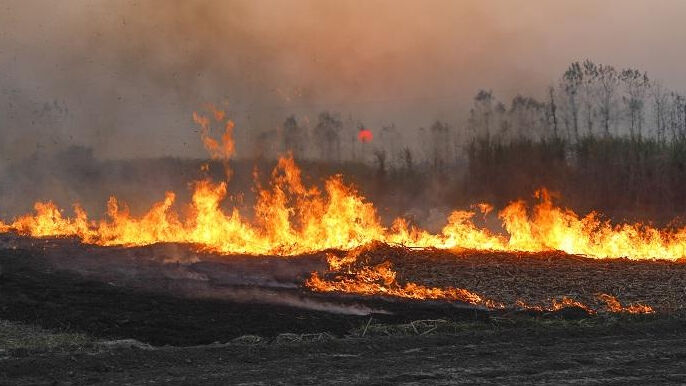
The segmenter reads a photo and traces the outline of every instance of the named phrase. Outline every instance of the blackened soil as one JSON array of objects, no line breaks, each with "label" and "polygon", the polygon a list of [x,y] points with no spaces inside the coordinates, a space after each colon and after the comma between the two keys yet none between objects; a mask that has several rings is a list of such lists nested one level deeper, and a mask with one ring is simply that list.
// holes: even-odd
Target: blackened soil
[{"label": "blackened soil", "polygon": [[167,348],[154,350],[126,349],[79,353],[56,353],[21,355],[0,359],[0,383],[5,384],[194,384],[357,384],[362,385],[419,384],[613,384],[617,385],[682,384],[686,381],[686,331],[682,322],[664,321],[660,323],[616,325],[598,328],[547,328],[470,331],[450,335],[344,339],[325,342],[247,346],[231,345],[221,347]]},{"label": "blackened soil", "polygon": [[[414,302],[333,294],[313,294],[288,284],[316,263],[316,258],[295,262],[306,266],[290,272],[276,262],[229,262],[204,262],[175,266],[147,258],[149,250],[137,249],[145,258],[125,254],[115,249],[84,249],[80,246],[47,249],[37,243],[35,247],[0,247],[0,318],[65,331],[84,332],[98,339],[132,338],[158,346],[175,345],[152,349],[131,347],[103,348],[99,346],[64,350],[0,351],[0,384],[136,384],[159,383],[186,384],[517,384],[529,383],[546,384],[683,384],[686,380],[686,324],[682,318],[660,315],[632,318],[612,316],[600,323],[597,317],[576,322],[541,320],[540,315],[514,323],[518,316],[506,311],[493,312],[445,302]],[[352,329],[359,329],[370,320],[369,310],[375,323],[402,323],[420,319],[446,319],[484,322],[436,335],[344,337]],[[190,346],[228,341],[248,333],[270,338],[286,332],[297,333],[327,332],[343,339],[288,343],[274,339],[258,345],[232,343],[225,345]],[[589,318],[579,309],[567,309],[553,318]],[[261,285],[261,293],[246,296]],[[288,273],[283,278],[268,272]],[[226,267],[244,270],[242,275]]]},{"label": "blackened soil", "polygon": [[[272,337],[282,333],[327,333],[340,337],[352,329],[362,327],[371,316],[363,312],[350,314],[312,309],[312,303],[317,308],[337,311],[378,310],[372,314],[376,322],[400,323],[414,320],[440,317],[452,319],[469,320],[486,318],[489,312],[457,305],[371,299],[362,300],[354,297],[314,294],[296,289],[269,289],[268,297],[276,297],[273,303],[228,301],[217,297],[216,290],[210,298],[182,296],[159,291],[122,286],[93,279],[72,271],[56,270],[35,251],[5,249],[0,252],[0,318],[32,324],[47,328],[86,333],[92,336],[111,339],[122,338],[133,338],[150,344],[184,346],[222,342],[247,334]],[[287,296],[311,308],[272,304]],[[251,291],[245,288],[224,288],[226,292]]]}]

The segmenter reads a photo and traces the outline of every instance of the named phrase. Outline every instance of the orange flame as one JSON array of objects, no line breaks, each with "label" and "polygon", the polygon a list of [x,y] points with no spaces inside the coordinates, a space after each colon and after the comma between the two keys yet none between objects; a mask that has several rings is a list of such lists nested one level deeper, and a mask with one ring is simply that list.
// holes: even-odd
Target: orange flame
[{"label": "orange flame", "polygon": [[[397,273],[392,268],[391,262],[387,261],[370,266],[365,258],[361,256],[374,246],[367,246],[351,250],[340,257],[331,254],[326,255],[330,273],[335,276],[331,279],[322,278],[319,273],[313,272],[305,282],[306,287],[317,292],[337,292],[371,296],[388,296],[421,300],[430,299],[463,302],[469,304],[478,305],[493,309],[505,308],[506,304],[463,288],[447,287],[429,287],[411,282],[401,284],[396,280]],[[566,296],[552,299],[550,306],[528,305],[520,299],[515,302],[514,307],[528,310],[553,312],[568,308],[580,308],[590,315],[597,314],[597,310],[583,303]],[[628,306],[624,306],[613,296],[606,294],[598,294],[597,298],[606,304],[606,311],[613,313],[649,314],[655,312],[652,307],[640,304],[632,304]]]},{"label": "orange flame", "polygon": [[[535,192],[539,201],[530,211],[522,200],[511,203],[498,214],[506,234],[497,234],[472,222],[477,211],[453,211],[441,231],[435,234],[410,225],[403,218],[396,219],[388,229],[381,222],[374,206],[338,175],[331,177],[325,181],[323,190],[303,184],[300,170],[290,155],[280,158],[272,174],[269,186],[258,189],[258,199],[254,208],[256,221],[249,221],[240,214],[238,208],[222,209],[222,204],[227,198],[227,182],[214,182],[208,179],[196,181],[187,216],[181,216],[172,207],[176,196],[170,192],[141,217],[134,216],[114,197],[110,198],[106,218],[96,221],[90,220],[86,212],[75,204],[75,217],[66,217],[52,202],[36,203],[34,213],[21,216],[8,224],[0,223],[0,232],[12,231],[33,236],[75,236],[87,243],[102,245],[144,245],[159,242],[193,243],[208,249],[225,253],[270,254],[291,255],[333,248],[348,250],[376,241],[420,247],[536,252],[554,250],[600,258],[608,257],[653,258],[675,260],[686,257],[686,229],[664,230],[641,224],[614,224],[600,220],[596,213],[580,216],[570,210],[557,207],[546,189]],[[212,157],[227,160],[235,153],[235,144],[232,138],[233,122],[227,121],[223,112],[211,106],[212,118],[195,113],[194,120],[201,126],[201,137]],[[209,135],[212,119],[224,124],[224,134],[219,142]],[[490,209],[489,205],[481,204],[476,208],[485,215]]]},{"label": "orange flame", "polygon": [[221,138],[221,143],[210,136],[211,126],[211,122],[209,118],[197,113],[193,114],[193,121],[201,127],[201,138],[205,147],[209,152],[213,159],[220,159],[227,160],[231,158],[235,151],[235,142],[233,138],[234,121],[228,120],[224,121],[226,114],[224,111],[218,109],[212,105],[207,106],[214,116],[216,122],[224,124],[224,132]]},{"label": "orange flame", "polygon": [[619,313],[642,314],[652,314],[656,312],[651,306],[640,304],[631,304],[628,306],[624,306],[619,302],[617,298],[611,295],[602,293],[597,295],[598,299],[605,302],[608,312]]},{"label": "orange flame", "polygon": [[[320,277],[317,272],[313,272],[310,278],[305,282],[306,286],[315,291],[322,292],[336,292],[353,293],[363,295],[381,295],[415,299],[428,299],[457,301],[477,305],[482,305],[492,308],[503,308],[502,304],[492,301],[465,289],[450,287],[442,288],[425,286],[411,282],[401,285],[396,281],[396,273],[392,268],[390,262],[385,262],[372,267],[363,267],[347,277],[340,277],[335,280],[326,280]],[[340,267],[337,262],[329,267]]]},{"label": "orange flame", "polygon": [[[631,304],[628,306],[623,306],[616,297],[608,294],[598,294],[597,296],[598,300],[604,302],[606,307],[605,311],[612,313],[647,314],[652,314],[656,312],[651,306],[640,304]],[[582,309],[592,315],[597,313],[598,311],[585,304],[565,296],[560,299],[552,299],[551,306],[547,307],[536,305],[530,305],[520,300],[517,301],[515,305],[519,308],[540,311],[557,311],[566,308],[573,307]]]}]

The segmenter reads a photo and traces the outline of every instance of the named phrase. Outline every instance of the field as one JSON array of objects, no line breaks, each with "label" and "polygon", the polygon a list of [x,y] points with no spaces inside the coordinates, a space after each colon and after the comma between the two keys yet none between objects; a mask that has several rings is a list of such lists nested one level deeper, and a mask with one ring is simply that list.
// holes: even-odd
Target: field
[{"label": "field", "polygon": [[[661,380],[669,382],[684,380],[684,316],[682,312],[686,266],[680,262],[591,259],[558,253],[522,254],[420,250],[380,244],[366,247],[356,263],[371,266],[388,261],[396,272],[397,285],[411,282],[433,288],[462,287],[505,305],[497,308],[452,301],[406,299],[390,296],[314,292],[303,285],[313,270],[334,281],[342,272],[328,272],[325,253],[294,257],[219,256],[185,245],[163,244],[133,248],[87,246],[71,239],[36,239],[5,234],[0,241],[0,317],[6,321],[0,326],[0,365],[3,383],[143,383],[151,381],[238,383],[429,383],[484,382],[511,383],[531,380],[553,383],[595,380],[625,384]],[[641,315],[610,311],[597,294],[612,294],[623,305],[649,305],[655,313]],[[551,301],[565,297],[578,302],[553,309]]]}]

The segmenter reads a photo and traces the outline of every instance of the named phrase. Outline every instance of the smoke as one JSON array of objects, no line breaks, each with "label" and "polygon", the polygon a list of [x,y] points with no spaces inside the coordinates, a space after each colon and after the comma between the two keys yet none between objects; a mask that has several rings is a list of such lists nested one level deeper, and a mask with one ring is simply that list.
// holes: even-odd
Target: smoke
[{"label": "smoke", "polygon": [[350,2],[305,0],[299,1],[112,1],[63,1],[56,7],[52,1],[5,1],[0,16],[0,110],[3,132],[0,144],[4,162],[74,144],[93,147],[97,157],[118,158],[167,155],[196,156],[204,155],[191,121],[191,113],[205,102],[229,102],[229,112],[237,121],[238,156],[249,156],[249,140],[260,132],[274,129],[292,112],[313,118],[324,108],[351,114],[372,128],[394,121],[402,131],[410,131],[437,118],[457,124],[478,88],[492,88],[506,98],[517,92],[529,93],[543,90],[570,60],[591,57],[602,62],[641,66],[666,80],[683,82],[678,68],[661,61],[655,51],[664,52],[670,63],[678,63],[674,47],[684,28],[675,16],[683,14],[684,2],[664,1],[645,18],[647,2],[633,1],[530,2],[515,5],[507,1],[378,1]]},{"label": "smoke", "polygon": [[322,256],[311,255],[293,259],[246,256],[235,255],[230,257],[195,251],[192,246],[175,244],[158,244],[153,246],[124,248],[114,247],[89,247],[69,239],[53,240],[48,239],[38,240],[3,234],[0,238],[0,251],[23,249],[42,259],[40,263],[52,270],[74,273],[86,278],[109,283],[113,285],[192,298],[207,298],[244,303],[258,303],[283,305],[305,309],[352,315],[390,314],[383,309],[367,305],[352,297],[319,296],[299,288],[312,271],[325,269],[326,264]]},{"label": "smoke", "polygon": [[[679,39],[686,34],[686,24],[680,22],[686,3],[679,1],[661,1],[659,8],[640,0],[550,2],[545,0],[518,3],[502,0],[431,1],[387,0],[344,2],[330,0],[218,1],[201,0],[97,1],[63,0],[58,6],[47,0],[4,0],[0,21],[0,216],[23,212],[33,199],[55,199],[63,205],[95,196],[100,206],[111,193],[121,194],[131,184],[150,180],[150,195],[158,199],[163,189],[185,190],[170,181],[153,182],[164,174],[154,170],[144,173],[117,166],[115,176],[94,167],[95,160],[141,157],[176,156],[184,158],[207,157],[191,112],[202,109],[206,102],[217,103],[235,122],[236,158],[254,156],[253,140],[265,132],[274,132],[292,112],[312,127],[320,110],[333,110],[360,122],[375,133],[375,141],[386,141],[397,152],[408,143],[418,151],[427,151],[426,139],[414,140],[418,128],[440,118],[459,130],[477,89],[493,89],[501,101],[519,93],[540,95],[571,61],[590,57],[600,62],[642,68],[678,91],[686,85],[680,65],[686,58]],[[379,128],[394,122],[403,142],[397,144],[379,134]],[[83,181],[114,181],[90,190]],[[40,173],[25,173],[33,164]],[[134,192],[128,198],[147,196]]]}]

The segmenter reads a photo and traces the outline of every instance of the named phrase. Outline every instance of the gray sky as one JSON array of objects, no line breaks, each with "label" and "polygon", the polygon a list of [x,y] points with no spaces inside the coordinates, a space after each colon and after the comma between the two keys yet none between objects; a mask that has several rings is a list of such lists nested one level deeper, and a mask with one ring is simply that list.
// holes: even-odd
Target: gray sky
[{"label": "gray sky", "polygon": [[642,69],[672,89],[686,92],[686,47],[686,0],[587,0],[343,1],[325,0],[169,1],[1,0],[0,9],[0,148],[4,161],[73,144],[92,145],[99,156],[112,158],[167,155],[191,157],[204,155],[190,116],[206,102],[228,103],[230,115],[235,118],[241,156],[241,138],[276,127],[292,111],[313,116],[325,107],[355,116],[373,129],[391,121],[406,131],[440,118],[455,124],[460,122],[477,88],[492,89],[504,101],[518,92],[540,96],[571,61],[589,58],[597,62]]}]

